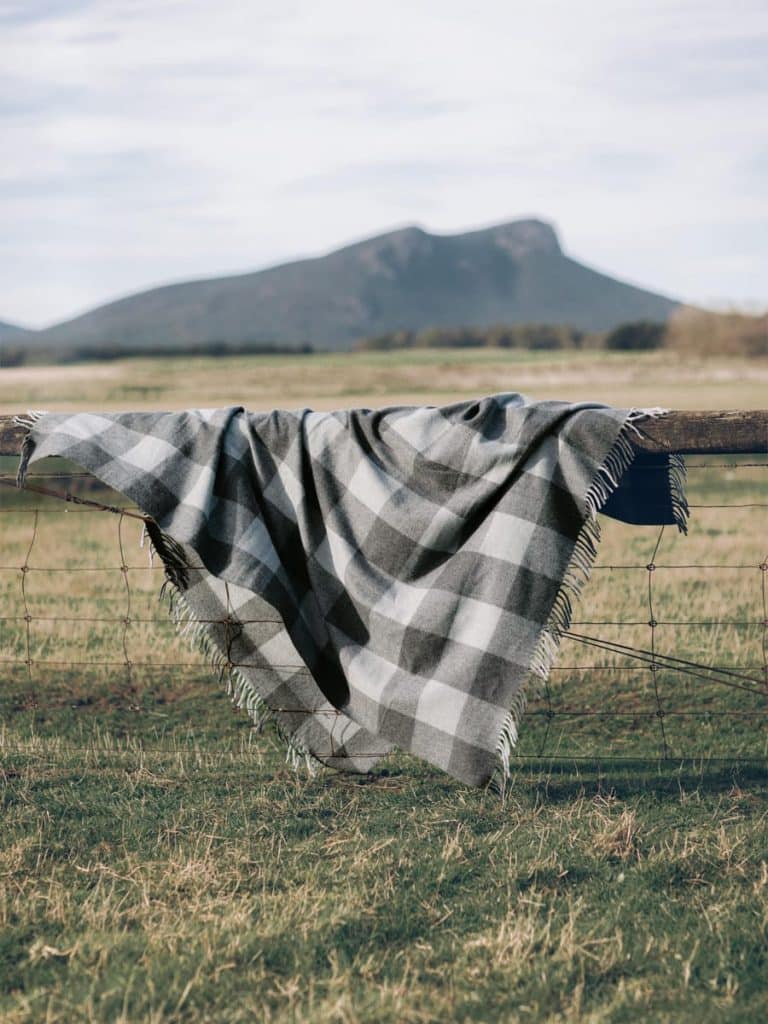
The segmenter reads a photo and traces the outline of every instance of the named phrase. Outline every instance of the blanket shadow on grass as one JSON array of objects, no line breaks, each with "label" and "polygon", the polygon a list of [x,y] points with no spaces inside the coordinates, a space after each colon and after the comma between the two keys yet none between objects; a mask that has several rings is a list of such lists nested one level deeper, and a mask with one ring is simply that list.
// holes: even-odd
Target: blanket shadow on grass
[{"label": "blanket shadow on grass", "polygon": [[536,799],[543,803],[567,803],[579,797],[610,796],[621,798],[649,794],[660,797],[695,791],[712,794],[729,792],[735,789],[759,789],[768,786],[768,759],[741,760],[737,759],[713,762],[646,759],[637,758],[616,763],[595,761],[576,763],[567,759],[531,761],[514,769],[510,782],[512,791],[518,786],[535,791]]},{"label": "blanket shadow on grass", "polygon": [[[521,797],[536,804],[567,804],[579,798],[606,797],[621,799],[646,795],[662,798],[697,791],[702,794],[728,793],[738,789],[757,791],[768,788],[768,759],[738,760],[721,760],[702,765],[700,761],[660,760],[653,758],[624,759],[618,763],[607,760],[581,761],[541,758],[513,765],[507,789],[507,797],[513,801]],[[493,801],[504,802],[493,792],[475,790],[400,752],[394,752],[387,759],[387,764],[366,774],[359,774],[337,770],[317,777],[313,782],[321,788],[347,788],[352,792],[365,788],[377,793],[409,791],[416,800],[422,790],[433,800],[438,792],[448,799],[453,790],[480,795]]]}]

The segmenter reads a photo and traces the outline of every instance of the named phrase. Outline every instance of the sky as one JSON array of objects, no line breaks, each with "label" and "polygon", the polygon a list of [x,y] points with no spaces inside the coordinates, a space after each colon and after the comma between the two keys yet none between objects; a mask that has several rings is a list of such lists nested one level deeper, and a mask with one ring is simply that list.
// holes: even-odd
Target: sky
[{"label": "sky", "polygon": [[715,307],[768,308],[768,7],[763,0],[526,0],[395,0],[373,5],[354,0],[0,0],[0,320],[43,327],[115,298],[161,283],[259,269],[410,224],[447,234],[534,215],[554,222],[566,253],[612,275],[683,300]]}]

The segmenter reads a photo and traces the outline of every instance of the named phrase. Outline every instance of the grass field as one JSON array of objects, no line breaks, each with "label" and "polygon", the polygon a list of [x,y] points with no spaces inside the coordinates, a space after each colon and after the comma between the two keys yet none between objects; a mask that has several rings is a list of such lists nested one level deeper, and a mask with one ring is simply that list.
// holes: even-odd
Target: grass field
[{"label": "grass field", "polygon": [[319,409],[406,404],[439,404],[501,391],[520,391],[539,399],[594,400],[616,405],[665,406],[684,409],[763,408],[768,387],[768,359],[716,358],[698,359],[693,355],[666,351],[635,353],[585,351],[545,353],[505,350],[463,350],[459,349],[280,357],[133,359],[110,363],[63,366],[6,368],[0,376],[0,412],[16,412],[21,407],[57,409],[162,409],[243,405],[250,409],[311,407]]},{"label": "grass field", "polygon": [[[276,735],[255,734],[195,653],[176,637],[157,598],[160,570],[148,566],[136,522],[2,489],[0,559],[0,815],[0,1021],[442,1022],[447,1021],[759,1021],[768,1013],[768,697],[666,672],[658,673],[658,694],[644,666],[566,641],[545,695],[528,709],[507,801],[460,785],[422,763],[397,754],[370,778],[331,773],[299,778],[287,767]],[[537,397],[592,398],[615,403],[730,408],[764,406],[766,362],[679,364],[668,356],[523,358],[513,355],[427,352],[354,358],[146,361],[0,376],[1,408],[92,408],[386,404],[448,400],[493,390],[523,390]],[[660,532],[606,521],[598,563],[575,617],[580,631],[648,648],[651,611],[657,650],[764,678],[766,519],[768,468],[743,465],[767,460],[697,457],[690,460],[691,533]]]}]

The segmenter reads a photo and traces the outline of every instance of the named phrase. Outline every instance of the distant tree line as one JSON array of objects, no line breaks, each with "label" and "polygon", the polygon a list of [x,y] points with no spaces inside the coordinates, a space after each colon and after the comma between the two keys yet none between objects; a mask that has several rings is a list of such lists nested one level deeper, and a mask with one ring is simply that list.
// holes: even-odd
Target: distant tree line
[{"label": "distant tree line", "polygon": [[35,365],[66,364],[87,361],[111,361],[119,359],[140,357],[144,358],[186,356],[279,355],[300,355],[312,353],[314,348],[308,344],[287,346],[276,343],[251,342],[233,343],[221,341],[213,341],[195,344],[181,345],[130,346],[112,343],[82,347],[59,346],[48,348],[41,346],[24,347],[18,343],[0,346],[0,366],[9,367],[25,365]]},{"label": "distant tree line", "polygon": [[[734,312],[724,313],[680,307],[666,324],[648,321],[623,323],[609,331],[595,332],[583,331],[566,324],[519,324],[482,327],[429,327],[418,331],[403,329],[360,339],[352,347],[359,351],[388,351],[439,348],[509,349],[540,351],[595,349],[613,351],[644,351],[665,348],[693,355],[735,355],[751,357],[768,357],[768,314],[755,316]],[[28,345],[19,340],[0,345],[0,367],[87,361],[105,361],[135,357],[259,355],[299,355],[313,353],[311,344],[286,345],[275,342],[228,342],[221,340],[178,346],[159,344],[151,347],[110,343],[86,347],[77,346],[48,348]]]},{"label": "distant tree line", "polygon": [[440,348],[493,348],[544,351],[585,348],[600,348],[619,351],[656,349],[664,345],[665,325],[647,321],[640,321],[621,325],[608,332],[586,332],[565,324],[556,325],[534,324],[496,325],[488,327],[430,327],[420,331],[402,329],[376,336],[363,338],[356,343],[355,348],[362,351],[385,351],[401,349]]}]

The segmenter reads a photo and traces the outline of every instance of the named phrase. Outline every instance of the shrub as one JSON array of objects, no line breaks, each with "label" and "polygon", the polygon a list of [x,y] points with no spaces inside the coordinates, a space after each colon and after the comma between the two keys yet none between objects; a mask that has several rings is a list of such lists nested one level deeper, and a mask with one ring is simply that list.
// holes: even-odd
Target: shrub
[{"label": "shrub", "polygon": [[605,339],[605,349],[619,351],[633,351],[650,350],[660,348],[664,343],[666,325],[650,321],[639,321],[619,325],[608,333]]}]

